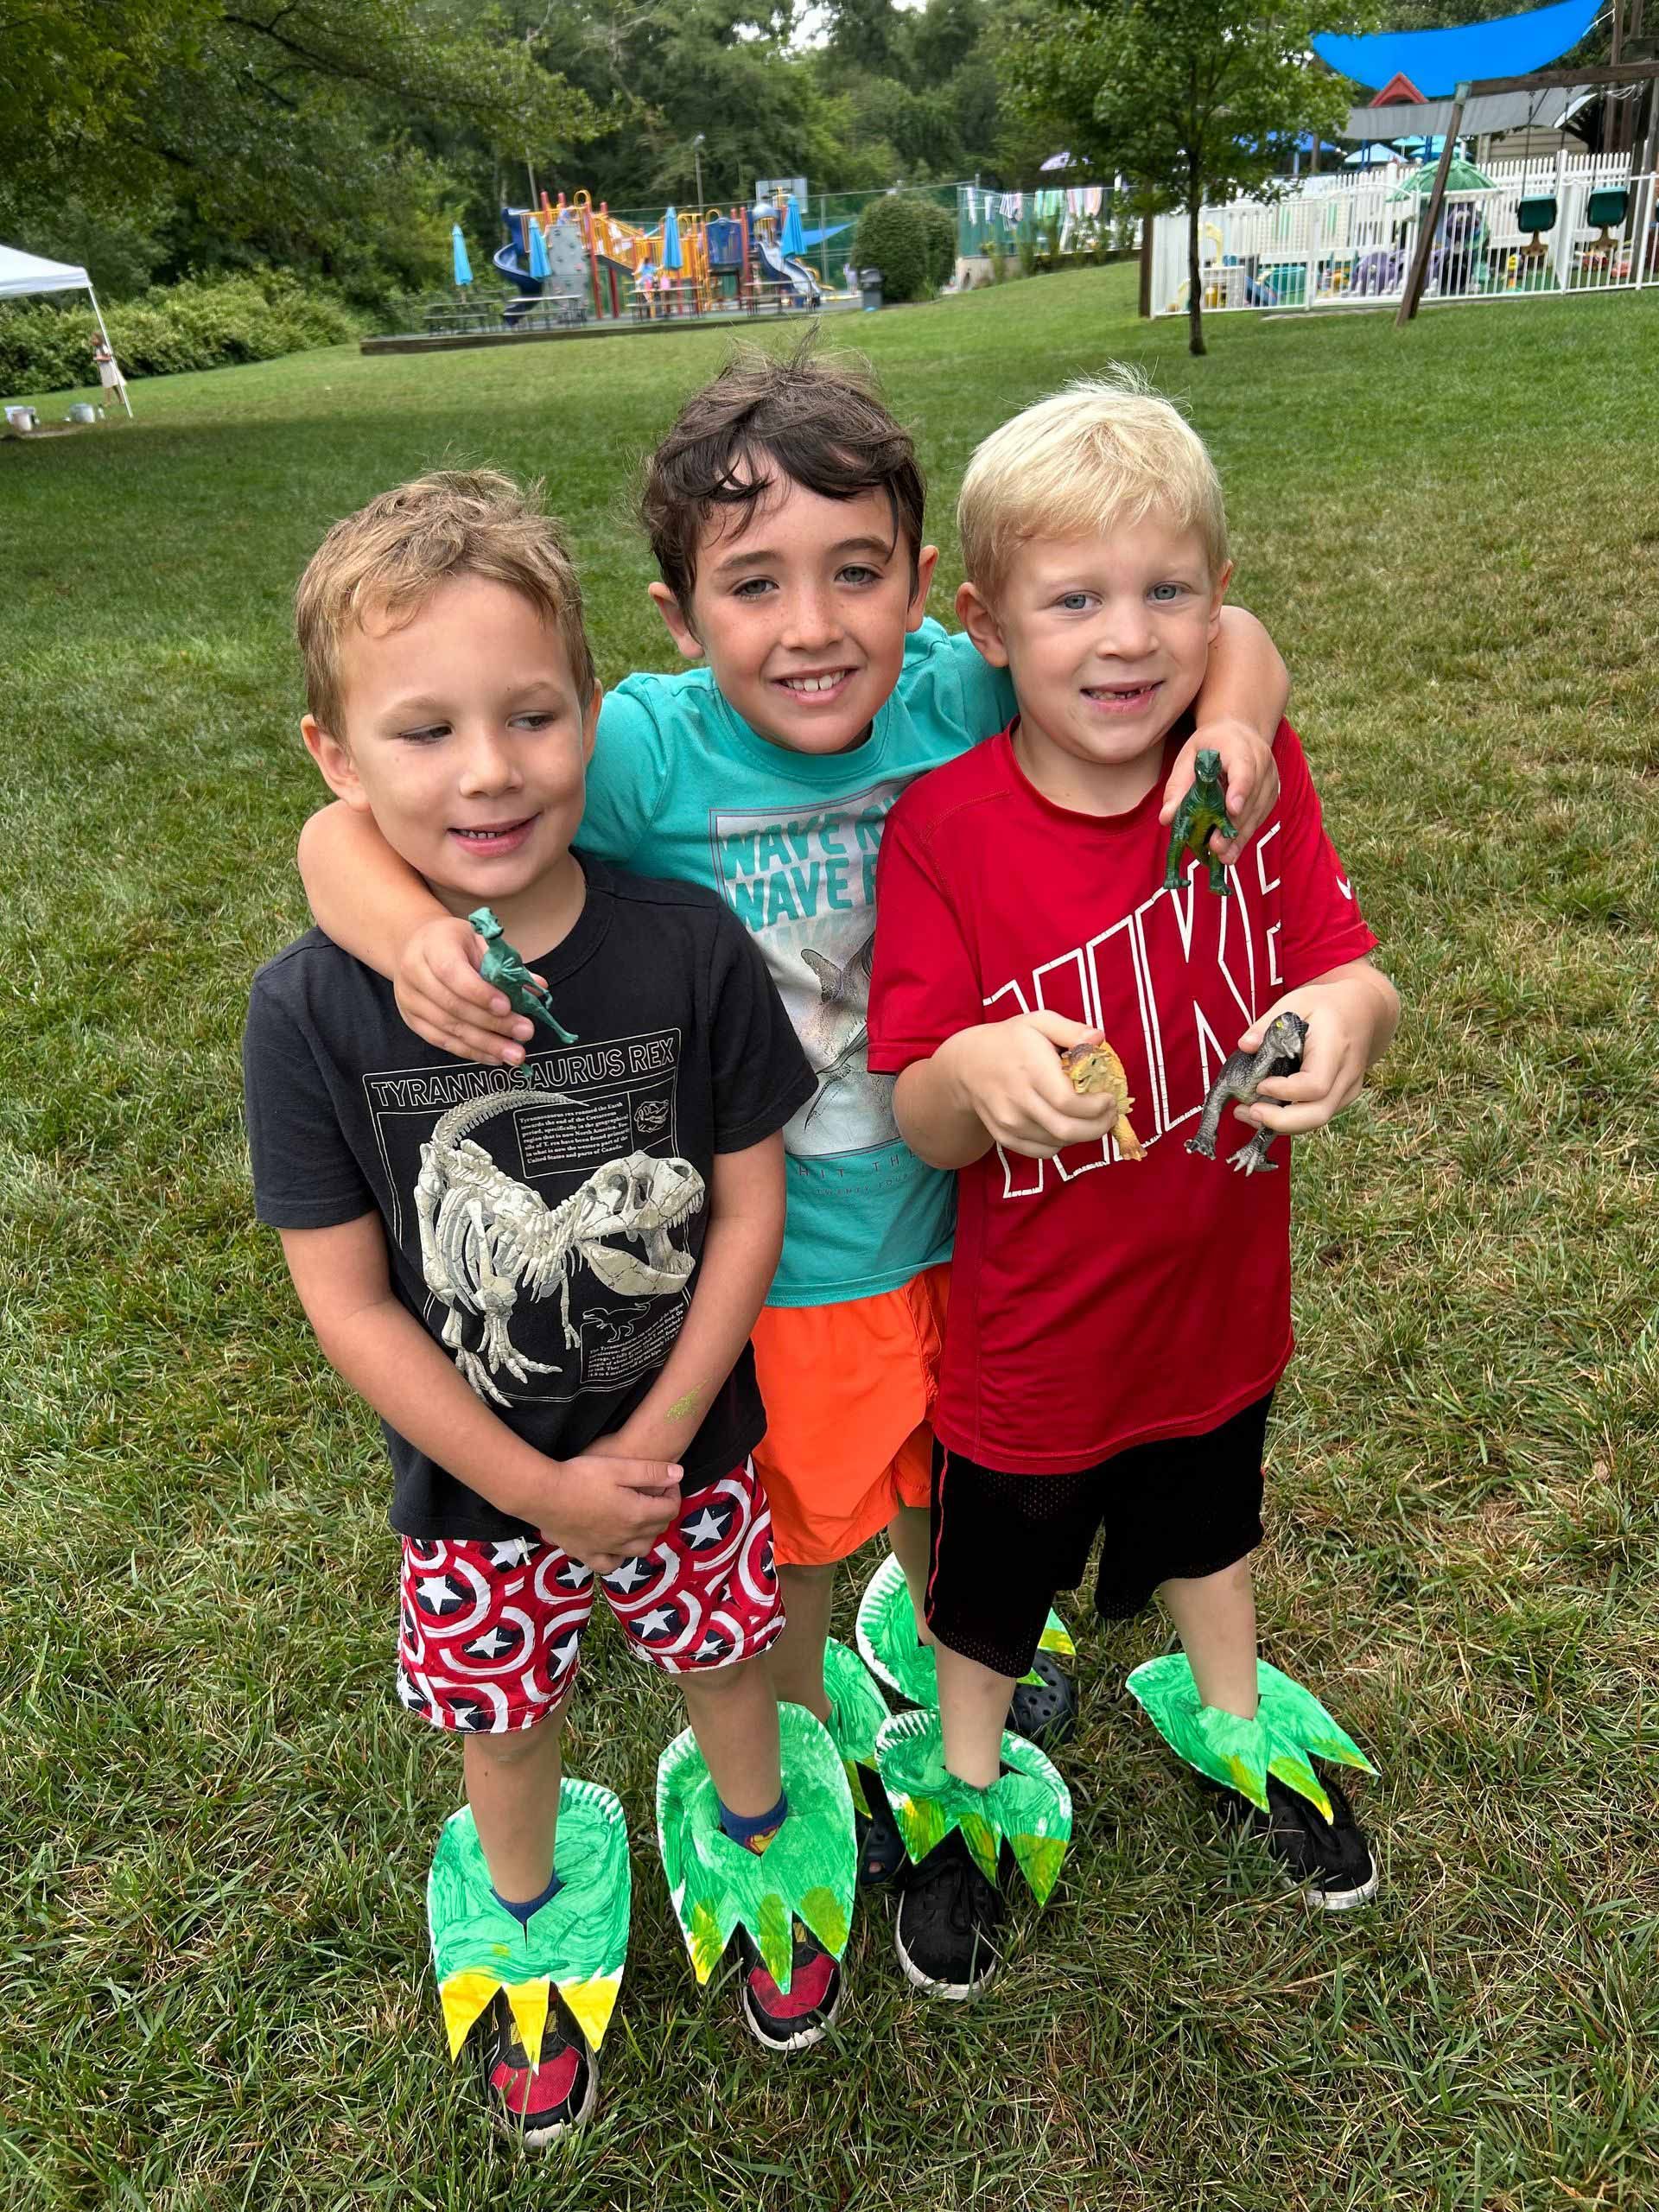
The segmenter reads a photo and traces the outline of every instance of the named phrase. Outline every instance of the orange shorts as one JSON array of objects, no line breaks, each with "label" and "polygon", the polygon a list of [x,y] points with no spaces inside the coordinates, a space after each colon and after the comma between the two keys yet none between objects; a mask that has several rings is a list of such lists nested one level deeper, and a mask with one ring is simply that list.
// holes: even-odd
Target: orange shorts
[{"label": "orange shorts", "polygon": [[894,1289],[863,1299],[817,1306],[764,1309],[752,1334],[756,1371],[768,1419],[768,1431],[753,1455],[771,1505],[777,1560],[785,1566],[819,1566],[841,1560],[884,1529],[900,1503],[925,1509],[929,1505],[932,1433],[929,1422],[936,1402],[950,1268],[941,1263]]}]

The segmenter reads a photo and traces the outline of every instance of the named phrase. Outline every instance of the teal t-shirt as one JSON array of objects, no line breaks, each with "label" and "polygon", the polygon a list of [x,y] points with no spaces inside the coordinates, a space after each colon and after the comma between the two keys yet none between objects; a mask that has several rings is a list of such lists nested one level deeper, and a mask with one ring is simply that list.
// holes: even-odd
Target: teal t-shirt
[{"label": "teal t-shirt", "polygon": [[764,740],[733,712],[704,670],[630,676],[603,702],[580,843],[620,868],[707,885],[725,899],[756,938],[819,1081],[817,1095],[785,1127],[789,1207],[784,1249],[768,1303],[787,1306],[837,1303],[893,1288],[950,1254],[956,1178],[923,1165],[899,1139],[891,1106],[893,1078],[868,1072],[867,1012],[874,929],[874,869],[885,816],[912,780],[1007,725],[1015,709],[1007,672],[989,667],[968,639],[928,620],[909,637],[900,680],[859,747],[830,757],[798,754]]}]

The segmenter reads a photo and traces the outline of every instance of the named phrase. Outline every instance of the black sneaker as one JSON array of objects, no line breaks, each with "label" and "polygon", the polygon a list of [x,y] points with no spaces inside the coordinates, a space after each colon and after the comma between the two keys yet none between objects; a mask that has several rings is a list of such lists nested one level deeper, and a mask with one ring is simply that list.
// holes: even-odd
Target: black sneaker
[{"label": "black sneaker", "polygon": [[1070,1733],[1076,1714],[1076,1692],[1072,1681],[1047,1653],[1039,1651],[1031,1670],[1041,1678],[1038,1682],[1018,1682],[1013,1694],[1007,1725],[1011,1731],[1038,1747],[1056,1745]]},{"label": "black sneaker", "polygon": [[1005,1910],[998,1886],[987,1879],[974,1861],[960,1829],[953,1829],[931,1853],[904,1874],[895,1925],[895,1942],[901,1967],[911,1984],[930,1995],[958,2000],[972,1998],[989,1982],[1001,1962],[995,1938]]},{"label": "black sneaker", "polygon": [[776,2053],[792,2053],[823,2041],[838,2014],[842,1993],[842,1966],[798,1920],[795,1923],[791,1988],[783,1993],[763,1962],[759,1948],[741,1923],[735,1931],[744,1970],[740,2008],[750,2032],[763,2047]]},{"label": "black sneaker", "polygon": [[1380,1878],[1370,1843],[1357,1823],[1346,1796],[1328,1770],[1321,1768],[1319,1777],[1332,1804],[1333,1819],[1328,1822],[1315,1806],[1269,1775],[1266,1786],[1271,1811],[1265,1814],[1237,1791],[1224,1788],[1217,1792],[1223,1821],[1259,1837],[1310,1904],[1333,1912],[1369,1903],[1376,1894]]},{"label": "black sneaker", "polygon": [[545,2148],[563,2134],[584,2126],[595,2107],[598,2086],[598,2059],[555,1991],[549,2007],[539,2064],[533,2069],[518,2033],[505,1992],[499,1989],[475,2031],[485,2093],[495,2126],[533,2149]]},{"label": "black sneaker", "polygon": [[868,1815],[855,1808],[855,1824],[858,1853],[857,1879],[860,1888],[873,1888],[887,1883],[905,1863],[906,1854],[880,1775],[872,1766],[861,1769],[865,1795],[872,1809]]}]

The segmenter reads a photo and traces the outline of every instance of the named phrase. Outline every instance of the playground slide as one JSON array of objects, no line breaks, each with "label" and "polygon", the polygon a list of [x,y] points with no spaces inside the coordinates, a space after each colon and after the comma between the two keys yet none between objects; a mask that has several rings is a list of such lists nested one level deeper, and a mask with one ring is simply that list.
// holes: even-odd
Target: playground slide
[{"label": "playground slide", "polygon": [[808,264],[798,259],[784,256],[773,242],[757,232],[753,240],[754,248],[772,281],[789,283],[797,295],[816,305],[821,303],[822,293],[819,279]]},{"label": "playground slide", "polygon": [[543,281],[531,276],[526,260],[514,245],[507,245],[498,250],[493,257],[493,264],[499,272],[527,297],[540,297],[543,289]]}]

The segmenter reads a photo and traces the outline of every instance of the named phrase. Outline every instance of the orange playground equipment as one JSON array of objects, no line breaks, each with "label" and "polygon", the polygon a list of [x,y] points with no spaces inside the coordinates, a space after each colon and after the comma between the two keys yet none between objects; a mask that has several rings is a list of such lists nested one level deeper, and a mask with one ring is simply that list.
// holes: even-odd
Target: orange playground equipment
[{"label": "orange playground equipment", "polygon": [[505,243],[493,256],[494,266],[520,295],[506,311],[509,325],[540,303],[555,302],[575,321],[702,314],[725,307],[751,307],[775,289],[818,297],[817,281],[803,262],[785,260],[778,245],[783,215],[769,207],[714,207],[682,215],[671,207],[648,229],[625,220],[581,189],[570,196],[542,194],[539,207],[501,208]]}]

